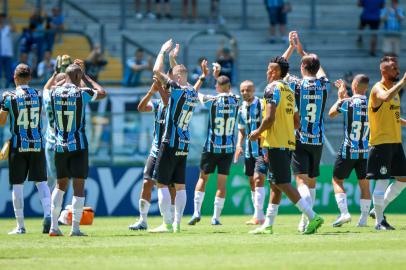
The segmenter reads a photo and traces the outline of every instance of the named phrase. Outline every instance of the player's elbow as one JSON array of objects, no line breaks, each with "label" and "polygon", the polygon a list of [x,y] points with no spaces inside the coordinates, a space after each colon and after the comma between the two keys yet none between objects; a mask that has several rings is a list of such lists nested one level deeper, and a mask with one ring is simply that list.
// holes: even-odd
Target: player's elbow
[{"label": "player's elbow", "polygon": [[107,92],[103,89],[99,89],[101,90],[98,90],[97,95],[97,99],[103,99],[107,96]]}]

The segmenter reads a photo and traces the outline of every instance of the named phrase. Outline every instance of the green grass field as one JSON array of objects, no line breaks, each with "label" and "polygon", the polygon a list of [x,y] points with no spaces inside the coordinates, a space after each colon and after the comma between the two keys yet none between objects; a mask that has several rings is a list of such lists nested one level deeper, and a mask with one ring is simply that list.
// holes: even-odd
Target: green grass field
[{"label": "green grass field", "polygon": [[[226,216],[222,218],[223,226],[210,226],[210,217],[204,217],[200,223],[194,227],[185,225],[189,216],[184,221],[182,234],[150,234],[146,232],[134,232],[127,229],[128,225],[133,222],[133,218],[96,218],[93,226],[83,226],[83,230],[91,236],[79,238],[62,237],[53,238],[40,234],[41,220],[29,218],[26,222],[27,234],[10,236],[6,233],[15,226],[13,219],[0,219],[0,269],[27,269],[31,270],[94,269],[262,269],[387,269],[406,269],[406,215],[389,215],[389,219],[398,230],[375,232],[372,226],[365,228],[355,228],[358,216],[353,216],[354,222],[341,228],[332,228],[330,224],[336,216],[325,215],[325,224],[316,235],[304,236],[295,232],[300,215],[280,215],[274,227],[275,235],[250,235],[246,232],[254,227],[244,225],[247,216]],[[157,217],[149,219],[150,226],[160,225],[161,219]],[[65,226],[61,228],[67,236],[70,229]],[[368,224],[372,225],[374,221],[370,220]]]}]

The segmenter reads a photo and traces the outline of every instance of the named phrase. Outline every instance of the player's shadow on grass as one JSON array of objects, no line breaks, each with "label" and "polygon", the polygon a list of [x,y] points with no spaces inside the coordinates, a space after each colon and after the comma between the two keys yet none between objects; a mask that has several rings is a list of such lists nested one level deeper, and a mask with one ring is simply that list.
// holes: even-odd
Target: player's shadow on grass
[{"label": "player's shadow on grass", "polygon": [[351,234],[359,234],[362,232],[354,231],[336,231],[334,232],[325,232],[317,233],[317,235],[336,235]]}]

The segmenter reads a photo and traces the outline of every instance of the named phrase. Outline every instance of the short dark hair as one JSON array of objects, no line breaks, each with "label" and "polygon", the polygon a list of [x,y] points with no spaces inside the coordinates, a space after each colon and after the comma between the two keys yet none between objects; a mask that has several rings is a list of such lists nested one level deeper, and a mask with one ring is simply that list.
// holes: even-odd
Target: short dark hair
[{"label": "short dark hair", "polygon": [[279,67],[281,72],[281,77],[284,78],[287,74],[289,71],[289,64],[287,60],[283,57],[282,56],[278,56],[271,59],[271,63],[275,63],[278,64]]},{"label": "short dark hair", "polygon": [[217,79],[217,84],[221,86],[228,84],[230,84],[230,80],[227,76],[223,75],[221,77],[220,75]]},{"label": "short dark hair", "polygon": [[18,64],[15,70],[15,76],[21,79],[29,79],[31,75],[31,69],[28,65],[21,63],[22,64]]},{"label": "short dark hair", "polygon": [[391,61],[397,62],[398,59],[397,58],[396,54],[389,54],[385,55],[385,56],[381,58],[380,63],[393,62]]},{"label": "short dark hair", "polygon": [[140,48],[139,47],[136,51],[136,53],[143,53],[144,51],[144,49]]},{"label": "short dark hair", "polygon": [[0,13],[0,18],[7,18],[7,17],[6,13]]},{"label": "short dark hair", "polygon": [[316,75],[320,68],[320,61],[317,55],[315,54],[309,54],[302,57],[301,63],[306,71],[313,75]]},{"label": "short dark hair", "polygon": [[354,79],[354,80],[358,81],[359,84],[369,84],[369,77],[367,75],[363,74],[359,74],[355,76]]}]

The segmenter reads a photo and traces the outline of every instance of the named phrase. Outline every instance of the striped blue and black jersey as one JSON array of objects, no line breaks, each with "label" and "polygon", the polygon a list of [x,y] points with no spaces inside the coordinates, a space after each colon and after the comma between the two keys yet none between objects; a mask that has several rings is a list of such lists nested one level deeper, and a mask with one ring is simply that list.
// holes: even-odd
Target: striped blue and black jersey
[{"label": "striped blue and black jersey", "polygon": [[231,93],[223,93],[215,96],[205,95],[201,95],[200,98],[202,103],[209,111],[207,135],[203,150],[204,152],[219,153],[233,153],[235,150],[235,126],[238,114],[240,103],[240,97],[237,96]]},{"label": "striped blue and black jersey", "polygon": [[354,95],[353,97],[343,100],[338,104],[337,111],[343,114],[344,118],[344,140],[339,153],[343,159],[368,159],[368,147],[370,128],[369,130],[368,111],[368,100],[366,96]]},{"label": "striped blue and black jersey", "polygon": [[95,90],[88,88],[80,88],[72,84],[64,84],[63,86],[59,86],[51,91],[51,100],[53,115],[55,122],[55,132],[56,142],[55,146],[56,152],[70,152],[80,150],[88,149],[88,143],[85,131],[85,112],[87,103],[96,100],[97,96],[97,92]]},{"label": "striped blue and black jersey", "polygon": [[167,108],[162,101],[163,100],[158,99],[160,100],[152,100],[150,101],[150,105],[152,106],[154,114],[155,114],[154,127],[154,132],[152,145],[150,153],[150,156],[157,158],[159,149],[162,139],[162,135],[164,131],[165,127],[166,110]]},{"label": "striped blue and black jersey", "polygon": [[41,130],[42,126],[41,116],[42,106],[42,97],[38,91],[26,85],[22,85],[17,87],[15,91],[5,92],[3,95],[3,100],[1,106],[3,111],[8,111],[9,121],[10,119],[11,147],[19,152],[38,152],[42,150],[44,146]]},{"label": "striped blue and black jersey", "polygon": [[46,114],[47,122],[47,126],[45,136],[46,141],[52,146],[54,146],[55,142],[55,121],[52,108],[50,90],[48,89],[44,89],[43,94],[43,103]]},{"label": "striped blue and black jersey", "polygon": [[299,130],[296,133],[296,139],[300,141],[302,144],[319,145],[323,144],[324,140],[323,136],[324,134],[324,113],[328,92],[330,89],[330,83],[328,79],[324,77],[319,78],[311,77],[306,77],[302,79],[293,76],[289,76],[288,81],[292,90],[295,91],[295,97],[296,103],[300,116],[300,121],[301,125]]},{"label": "striped blue and black jersey", "polygon": [[243,102],[239,112],[238,123],[238,129],[244,129],[245,135],[245,158],[249,158],[253,157],[255,158],[263,155],[262,149],[260,145],[260,139],[254,141],[250,141],[248,137],[250,133],[258,128],[261,124],[263,116],[263,111],[265,110],[263,101],[257,97],[254,97],[254,100],[250,104],[245,101]]},{"label": "striped blue and black jersey", "polygon": [[183,86],[180,85],[176,82],[170,80],[167,84],[167,88],[170,89],[170,98],[166,116],[165,131],[163,135],[163,142],[169,144],[169,146],[185,153],[187,153],[189,148],[190,138],[189,124],[191,120],[194,111],[199,102],[198,93],[191,85]]}]

